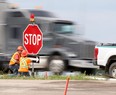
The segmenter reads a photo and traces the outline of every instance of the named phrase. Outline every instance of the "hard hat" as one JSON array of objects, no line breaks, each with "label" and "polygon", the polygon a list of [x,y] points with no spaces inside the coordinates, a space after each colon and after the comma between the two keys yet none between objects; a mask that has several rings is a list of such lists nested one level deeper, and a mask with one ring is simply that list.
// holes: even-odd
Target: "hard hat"
[{"label": "hard hat", "polygon": [[27,56],[27,54],[28,54],[26,50],[23,50],[21,54],[21,56],[24,56],[22,57]]},{"label": "hard hat", "polygon": [[23,48],[22,46],[18,46],[17,49],[17,50],[21,50],[22,52]]}]

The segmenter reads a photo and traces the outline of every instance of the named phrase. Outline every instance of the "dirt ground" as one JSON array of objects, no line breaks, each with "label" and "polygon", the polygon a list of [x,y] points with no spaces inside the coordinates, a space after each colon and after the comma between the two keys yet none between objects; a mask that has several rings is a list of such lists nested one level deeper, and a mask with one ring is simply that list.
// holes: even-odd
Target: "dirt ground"
[{"label": "dirt ground", "polygon": [[[64,90],[66,81],[58,80],[0,80],[0,95],[64,95]],[[87,81],[71,81],[69,82],[69,86],[68,90],[67,95],[116,95],[116,81],[98,81],[94,80],[94,81],[89,80]]]}]

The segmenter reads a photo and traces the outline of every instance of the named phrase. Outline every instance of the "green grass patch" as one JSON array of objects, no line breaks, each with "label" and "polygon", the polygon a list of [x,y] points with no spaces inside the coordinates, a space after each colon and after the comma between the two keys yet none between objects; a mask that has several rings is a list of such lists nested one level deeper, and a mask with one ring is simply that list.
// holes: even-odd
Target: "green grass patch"
[{"label": "green grass patch", "polygon": [[59,75],[45,76],[38,76],[32,77],[34,76],[27,77],[21,76],[17,76],[5,74],[3,75],[2,76],[1,74],[0,79],[15,79],[28,80],[65,80],[68,78],[66,77],[70,77],[70,80],[90,80],[90,78],[89,78],[84,74],[77,75],[73,76],[75,75],[72,76],[67,76]]}]

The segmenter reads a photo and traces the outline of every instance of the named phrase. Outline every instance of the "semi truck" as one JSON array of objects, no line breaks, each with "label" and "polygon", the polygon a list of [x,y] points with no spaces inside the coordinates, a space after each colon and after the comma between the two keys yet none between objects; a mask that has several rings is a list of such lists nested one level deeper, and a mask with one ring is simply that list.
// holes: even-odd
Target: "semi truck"
[{"label": "semi truck", "polygon": [[[55,73],[61,73],[65,70],[70,69],[70,67],[75,67],[84,72],[85,70],[87,74],[88,73],[93,73],[93,69],[94,70],[99,67],[93,65],[92,61],[93,61],[94,48],[96,44],[96,42],[82,38],[81,36],[75,33],[75,28],[76,24],[73,22],[68,20],[64,20],[57,17],[52,13],[44,10],[34,9],[26,9],[8,8],[8,3],[2,1],[0,4],[1,4],[0,9],[0,50],[1,54],[0,56],[1,66],[2,70],[6,71],[8,66],[7,66],[11,56],[16,49],[18,45],[23,45],[23,41],[22,36],[23,38],[23,32],[27,25],[30,24],[29,18],[30,20],[30,15],[32,12],[35,16],[35,22],[40,28],[43,33],[43,47],[39,53],[40,54],[34,55],[28,55],[28,57],[35,61],[34,66],[34,68],[38,69],[41,68],[45,68]],[[38,55],[40,59],[39,63],[35,60],[38,58]]]}]

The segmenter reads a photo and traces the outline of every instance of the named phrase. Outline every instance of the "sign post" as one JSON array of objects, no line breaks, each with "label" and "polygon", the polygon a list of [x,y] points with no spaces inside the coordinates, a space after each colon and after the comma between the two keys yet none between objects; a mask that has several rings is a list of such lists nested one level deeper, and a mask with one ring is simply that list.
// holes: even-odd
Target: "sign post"
[{"label": "sign post", "polygon": [[[23,45],[29,54],[36,55],[38,54],[41,49],[43,45],[43,35],[41,30],[38,26],[38,25],[34,23],[35,19],[34,21],[34,14],[31,14],[30,18],[31,24],[29,24],[26,28],[23,33]],[[32,73],[34,77],[34,64],[32,61]]]}]

